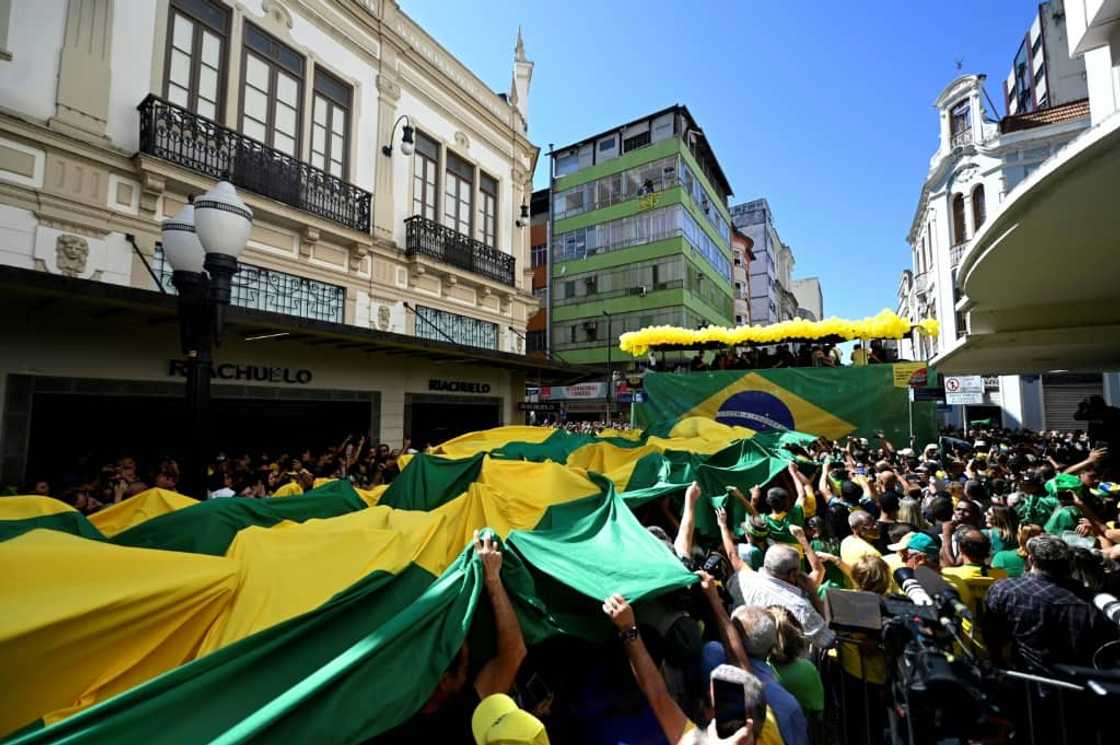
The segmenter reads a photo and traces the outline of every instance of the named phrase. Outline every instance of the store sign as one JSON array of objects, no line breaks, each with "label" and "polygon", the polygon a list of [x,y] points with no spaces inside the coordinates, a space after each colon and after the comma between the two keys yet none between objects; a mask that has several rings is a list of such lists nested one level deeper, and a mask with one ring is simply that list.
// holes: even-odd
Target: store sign
[{"label": "store sign", "polygon": [[491,385],[487,383],[483,383],[464,381],[433,379],[429,379],[428,391],[487,394],[491,392]]},{"label": "store sign", "polygon": [[946,403],[950,405],[974,405],[983,403],[984,393],[984,382],[982,376],[973,375],[971,376],[946,376],[944,380],[945,396]]},{"label": "store sign", "polygon": [[603,381],[593,383],[585,383],[569,386],[545,386],[540,388],[539,397],[543,400],[574,400],[601,399],[606,397],[606,385]]},{"label": "store sign", "polygon": [[561,411],[561,405],[556,402],[519,402],[518,407],[519,411],[527,412],[532,411],[548,413],[557,413]]},{"label": "store sign", "polygon": [[[243,364],[225,363],[215,364],[211,362],[210,367],[210,378],[216,380],[277,383],[295,385],[306,385],[312,381],[313,375],[311,370]],[[171,359],[168,366],[168,376],[187,378],[188,360]]]}]

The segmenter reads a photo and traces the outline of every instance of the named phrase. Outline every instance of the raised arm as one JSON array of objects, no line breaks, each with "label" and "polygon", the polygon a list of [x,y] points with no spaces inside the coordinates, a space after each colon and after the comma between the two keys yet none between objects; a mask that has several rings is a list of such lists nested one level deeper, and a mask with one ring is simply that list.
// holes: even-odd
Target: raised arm
[{"label": "raised arm", "polygon": [[1075,474],[1094,466],[1107,455],[1107,448],[1099,448],[1092,450],[1086,459],[1067,468],[1062,472],[1068,474]]},{"label": "raised arm", "polygon": [[604,600],[603,609],[620,633],[636,682],[653,711],[669,744],[678,742],[690,721],[670,694],[662,676],[652,660],[638,632],[633,611],[623,597],[617,593]]},{"label": "raised arm", "polygon": [[475,688],[481,700],[492,694],[508,692],[512,687],[521,664],[527,653],[521,629],[510,599],[502,583],[500,573],[502,559],[501,550],[491,537],[480,538],[479,531],[474,532],[475,549],[482,561],[485,585],[493,610],[495,619],[497,650],[495,656],[483,665],[475,680]]},{"label": "raised arm", "polygon": [[[753,500],[748,498],[738,487],[733,486],[729,488],[729,494],[738,500],[744,507],[751,516],[756,515],[757,511],[754,505]],[[760,487],[756,486],[751,488],[753,498],[756,493],[760,491]]]},{"label": "raised arm", "polygon": [[695,526],[695,514],[697,505],[701,492],[699,484],[694,481],[686,490],[681,524],[674,542],[674,548],[679,557],[686,558],[690,556],[693,544],[693,534]]},{"label": "raised arm", "polygon": [[797,496],[796,504],[804,509],[805,491],[805,485],[801,478],[803,478],[798,468],[795,463],[790,462],[787,468],[794,485]]},{"label": "raised arm", "polygon": [[819,586],[823,580],[825,575],[825,568],[823,563],[807,538],[803,528],[800,526],[790,524],[789,529],[791,534],[803,548],[807,560],[811,569],[810,577],[815,585]]},{"label": "raised arm", "polygon": [[739,555],[734,537],[728,523],[728,516],[725,508],[718,508],[715,510],[717,522],[721,533],[722,545],[732,567],[735,572],[741,571],[745,567],[750,571],[750,567],[743,562]]},{"label": "raised arm", "polygon": [[831,465],[831,455],[826,455],[823,463],[821,475],[818,486],[818,493],[822,495],[826,503],[832,500],[834,496],[832,491],[830,479]]},{"label": "raised arm", "polygon": [[751,670],[748,655],[741,638],[727,613],[719,596],[715,580],[704,572],[700,571],[696,573],[701,579],[701,587],[710,607],[722,642],[730,657],[737,666],[748,672]]},{"label": "raised arm", "polygon": [[[1120,537],[1120,531],[1110,530],[1104,522],[1096,513],[1078,494],[1074,492],[1074,505],[1078,507],[1082,516],[1082,523],[1089,526],[1089,532],[1096,535],[1101,543],[1101,548],[1107,551],[1112,548],[1116,538]],[[1079,524],[1077,533],[1084,535],[1085,533]]]}]

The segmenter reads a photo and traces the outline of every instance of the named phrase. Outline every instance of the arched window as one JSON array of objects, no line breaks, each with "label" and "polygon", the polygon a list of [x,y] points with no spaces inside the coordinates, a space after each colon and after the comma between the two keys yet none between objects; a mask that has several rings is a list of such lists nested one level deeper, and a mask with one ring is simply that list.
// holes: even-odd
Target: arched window
[{"label": "arched window", "polygon": [[966,227],[965,202],[964,195],[959,193],[954,196],[952,204],[952,211],[953,245],[958,245],[964,243],[966,239]]},{"label": "arched window", "polygon": [[984,187],[981,183],[972,191],[972,206],[974,222],[974,232],[982,226],[986,219],[986,208]]}]

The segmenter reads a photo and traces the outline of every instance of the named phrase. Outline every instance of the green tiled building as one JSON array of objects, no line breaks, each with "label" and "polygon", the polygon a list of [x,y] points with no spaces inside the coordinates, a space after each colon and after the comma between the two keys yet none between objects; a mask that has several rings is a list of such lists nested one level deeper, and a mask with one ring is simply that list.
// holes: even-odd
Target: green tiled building
[{"label": "green tiled building", "polygon": [[[708,324],[733,326],[732,257],[730,239],[729,184],[707,140],[686,107],[677,105],[553,152],[551,291],[551,345],[554,356],[571,363],[605,363],[607,356],[609,313],[611,337],[652,325],[671,325],[692,328]],[[616,348],[611,354],[616,363],[622,357]]]}]

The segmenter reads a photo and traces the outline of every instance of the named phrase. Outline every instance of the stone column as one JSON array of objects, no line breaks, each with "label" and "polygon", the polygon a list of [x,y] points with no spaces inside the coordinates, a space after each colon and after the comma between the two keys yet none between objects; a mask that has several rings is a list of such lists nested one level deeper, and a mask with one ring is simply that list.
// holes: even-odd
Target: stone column
[{"label": "stone column", "polygon": [[64,39],[60,61],[56,99],[56,114],[48,123],[51,127],[85,139],[106,137],[110,84],[110,65],[113,25],[113,0],[69,0]]}]

